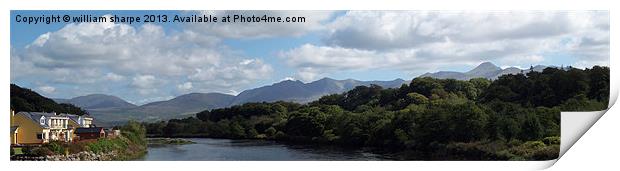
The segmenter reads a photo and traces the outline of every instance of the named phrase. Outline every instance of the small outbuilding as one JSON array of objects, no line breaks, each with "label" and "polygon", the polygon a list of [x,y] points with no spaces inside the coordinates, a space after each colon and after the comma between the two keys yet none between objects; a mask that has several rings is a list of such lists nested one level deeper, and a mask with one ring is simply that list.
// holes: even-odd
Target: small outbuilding
[{"label": "small outbuilding", "polygon": [[104,128],[100,127],[90,127],[88,128],[76,128],[75,133],[77,136],[79,140],[85,140],[94,139],[105,138],[105,132]]},{"label": "small outbuilding", "polygon": [[106,137],[109,138],[118,138],[116,137],[120,136],[120,130],[111,128],[105,130],[106,134]]}]

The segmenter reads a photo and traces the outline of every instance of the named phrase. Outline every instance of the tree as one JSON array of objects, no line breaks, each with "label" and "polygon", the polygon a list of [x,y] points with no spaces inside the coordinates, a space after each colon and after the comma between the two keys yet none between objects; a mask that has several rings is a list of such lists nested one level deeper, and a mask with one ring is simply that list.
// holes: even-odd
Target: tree
[{"label": "tree", "polygon": [[237,122],[231,122],[230,125],[230,132],[232,137],[235,138],[245,138],[246,136],[245,129]]},{"label": "tree", "polygon": [[447,119],[449,120],[449,125],[445,125],[451,128],[452,140],[461,142],[465,142],[482,139],[487,137],[487,133],[485,128],[487,124],[488,119],[488,115],[481,110],[476,104],[471,101],[467,103],[454,106],[449,109],[451,113]]},{"label": "tree", "polygon": [[182,125],[181,123],[175,122],[168,122],[166,126],[164,127],[163,131],[164,135],[169,136],[173,136],[179,133],[181,133],[183,132]]},{"label": "tree", "polygon": [[10,105],[11,109],[17,112],[46,112],[67,113],[79,115],[89,114],[84,110],[71,104],[59,104],[52,100],[43,96],[32,90],[20,87],[14,84],[10,84],[10,97],[11,103]]},{"label": "tree", "polygon": [[297,114],[288,121],[285,127],[285,132],[286,134],[291,136],[308,137],[317,137],[322,135],[324,128],[325,127],[307,114]]},{"label": "tree", "polygon": [[412,80],[409,87],[412,92],[415,92],[423,95],[429,98],[432,94],[432,90],[437,89],[443,89],[442,84],[436,79],[429,77],[425,77],[421,78],[416,78]]},{"label": "tree", "polygon": [[609,94],[610,78],[610,72],[608,67],[605,67],[595,66],[590,69],[586,69],[587,74],[590,79],[589,87],[590,89],[588,95],[589,98],[594,99],[598,99],[596,100],[607,102],[609,98]]},{"label": "tree", "polygon": [[211,113],[209,110],[204,110],[204,111],[197,113],[196,116],[197,118],[203,121],[209,121],[209,120]]},{"label": "tree", "polygon": [[423,95],[414,92],[412,93],[407,94],[407,99],[410,103],[417,104],[427,104],[429,101],[430,100]]}]

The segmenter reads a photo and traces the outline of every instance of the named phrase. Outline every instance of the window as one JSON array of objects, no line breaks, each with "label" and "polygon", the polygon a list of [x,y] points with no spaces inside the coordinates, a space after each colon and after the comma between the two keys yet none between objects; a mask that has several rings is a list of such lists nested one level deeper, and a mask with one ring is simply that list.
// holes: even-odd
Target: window
[{"label": "window", "polygon": [[45,125],[45,117],[41,117],[40,119],[40,123],[41,125]]},{"label": "window", "polygon": [[37,136],[37,139],[43,139],[43,133],[39,133],[35,136]]}]

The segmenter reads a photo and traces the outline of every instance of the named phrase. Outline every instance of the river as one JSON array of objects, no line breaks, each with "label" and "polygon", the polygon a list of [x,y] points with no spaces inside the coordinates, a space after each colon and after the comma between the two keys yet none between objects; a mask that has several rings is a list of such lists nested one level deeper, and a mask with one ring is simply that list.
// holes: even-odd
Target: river
[{"label": "river", "polygon": [[149,145],[148,152],[141,160],[150,161],[266,161],[312,160],[359,160],[363,161],[372,160],[386,160],[383,155],[371,152],[368,150],[352,149],[348,149],[337,147],[330,147],[311,145],[296,145],[284,144],[273,141],[263,140],[240,140],[222,139],[200,138],[188,138],[196,144],[174,145]]}]

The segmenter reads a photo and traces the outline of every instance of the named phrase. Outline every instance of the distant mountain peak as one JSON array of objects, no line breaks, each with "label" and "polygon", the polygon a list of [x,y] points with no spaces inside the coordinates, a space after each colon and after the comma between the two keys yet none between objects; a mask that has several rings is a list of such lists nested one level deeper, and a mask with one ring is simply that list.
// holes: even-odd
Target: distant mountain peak
[{"label": "distant mountain peak", "polygon": [[88,110],[90,109],[113,108],[132,108],[137,106],[124,100],[118,97],[112,95],[102,94],[89,94],[87,95],[80,96],[69,99],[56,99],[60,103],[69,103],[80,107]]},{"label": "distant mountain peak", "polygon": [[230,105],[235,105],[250,102],[262,102],[285,101],[289,101],[301,103],[309,102],[315,100],[324,95],[337,93],[341,93],[362,85],[367,86],[371,84],[377,84],[386,88],[391,88],[400,87],[405,81],[401,79],[398,79],[390,81],[361,81],[352,79],[338,80],[329,77],[325,77],[318,80],[307,83],[304,83],[298,80],[294,81],[287,80],[274,84],[271,86],[267,86],[246,90],[240,93]]},{"label": "distant mountain peak", "polygon": [[[324,77],[322,78],[316,81],[335,81],[337,80],[328,77]],[[316,82],[315,80],[314,82]]]},{"label": "distant mountain peak", "polygon": [[[503,69],[494,64],[490,62],[483,62],[473,69],[469,71],[465,72],[445,71],[440,71],[433,73],[426,73],[418,77],[430,77],[444,79],[449,79],[468,80],[472,78],[480,78],[495,79],[502,75],[511,74],[526,73],[530,71],[529,68],[524,70],[514,67],[510,67]],[[543,70],[547,66],[537,65],[532,69],[539,72]]]},{"label": "distant mountain peak", "polygon": [[278,85],[289,84],[305,84],[302,81],[298,80],[285,80],[272,84],[272,86]]},{"label": "distant mountain peak", "polygon": [[493,71],[501,70],[501,68],[490,62],[483,62],[475,68],[465,73],[468,73],[473,74],[477,73]]}]

